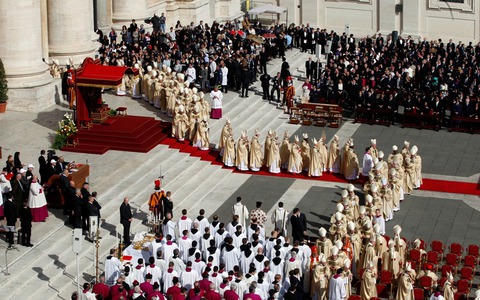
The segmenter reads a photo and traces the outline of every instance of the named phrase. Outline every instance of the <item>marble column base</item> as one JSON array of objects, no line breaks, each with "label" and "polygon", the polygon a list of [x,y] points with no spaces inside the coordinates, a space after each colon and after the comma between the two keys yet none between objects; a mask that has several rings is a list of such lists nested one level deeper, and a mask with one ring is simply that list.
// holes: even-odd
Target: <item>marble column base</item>
[{"label": "marble column base", "polygon": [[23,88],[9,88],[8,94],[9,98],[7,107],[7,111],[38,112],[46,109],[62,101],[61,88],[61,79],[56,79],[45,85],[35,87]]}]

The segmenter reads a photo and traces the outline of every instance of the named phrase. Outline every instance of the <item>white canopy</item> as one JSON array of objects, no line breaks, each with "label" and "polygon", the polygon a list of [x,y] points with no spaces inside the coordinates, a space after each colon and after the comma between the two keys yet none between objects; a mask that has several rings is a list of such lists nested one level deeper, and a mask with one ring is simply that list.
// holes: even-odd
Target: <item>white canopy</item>
[{"label": "white canopy", "polygon": [[249,14],[256,15],[264,13],[274,13],[279,14],[283,13],[287,11],[287,9],[285,8],[270,4],[266,4],[264,5],[258,6],[248,11]]}]

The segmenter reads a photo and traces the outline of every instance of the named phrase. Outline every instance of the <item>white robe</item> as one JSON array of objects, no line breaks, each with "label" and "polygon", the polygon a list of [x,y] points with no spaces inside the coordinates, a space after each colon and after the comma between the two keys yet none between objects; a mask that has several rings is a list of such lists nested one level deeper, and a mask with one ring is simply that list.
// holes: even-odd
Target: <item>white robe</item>
[{"label": "white robe", "polygon": [[240,268],[244,274],[248,273],[248,272],[250,268],[250,264],[253,262],[255,254],[253,252],[248,256],[246,256],[245,252],[242,252],[240,258]]},{"label": "white robe", "polygon": [[132,272],[134,280],[137,280],[139,283],[143,283],[145,280],[144,272],[145,268],[143,266],[139,269],[136,268],[138,267],[133,268]]},{"label": "white robe", "polygon": [[195,270],[191,269],[190,270],[186,270],[181,273],[179,278],[182,285],[184,287],[189,291],[193,286],[196,280],[201,280],[201,278],[200,276]]},{"label": "white robe", "polygon": [[215,240],[216,246],[220,248],[223,244],[226,237],[231,236],[231,235],[228,231],[224,229],[224,232],[222,233],[217,232],[215,235]]},{"label": "white robe", "polygon": [[222,259],[226,270],[233,270],[234,266],[239,265],[240,251],[236,248],[234,247],[230,250],[227,249],[228,245],[223,249],[222,254]]},{"label": "white robe", "polygon": [[244,230],[246,226],[246,220],[250,219],[249,218],[249,212],[246,206],[244,205],[240,202],[239,202],[232,206],[232,214],[234,215],[238,215],[239,217],[239,222],[242,226]]},{"label": "white robe", "polygon": [[175,249],[179,249],[177,244],[172,242],[169,246],[169,243],[167,242],[162,246],[163,258],[165,261],[169,261],[172,256]]},{"label": "white robe", "polygon": [[173,282],[172,281],[174,277],[178,277],[178,272],[177,272],[174,270],[169,271],[168,269],[166,272],[165,271],[162,278],[163,284],[163,292],[166,293],[169,288],[173,286]]},{"label": "white robe", "polygon": [[105,274],[106,284],[110,286],[112,286],[116,284],[116,282],[120,275],[122,268],[123,270],[123,266],[122,264],[118,258],[112,256],[108,256],[105,263]]},{"label": "white robe", "polygon": [[373,167],[373,160],[372,156],[368,153],[365,153],[363,158],[363,162],[362,175],[364,176],[368,176],[368,174],[371,170]]},{"label": "white robe", "polygon": [[210,94],[211,102],[211,108],[214,109],[221,109],[222,107],[222,105],[223,93],[220,91],[215,92],[213,89]]},{"label": "white robe", "polygon": [[183,219],[182,218],[177,222],[178,234],[179,237],[183,235],[183,231],[185,230],[190,231],[192,227],[193,222],[190,218],[186,217],[187,218]]},{"label": "white robe", "polygon": [[39,208],[47,205],[46,199],[43,187],[37,182],[32,182],[30,186],[29,196],[28,203],[29,208]]},{"label": "white robe", "polygon": [[284,236],[288,235],[287,234],[287,228],[289,212],[285,209],[282,207],[283,208],[278,208],[273,212],[272,217],[272,223],[274,224],[275,228],[277,228],[281,231],[280,233]]},{"label": "white robe", "polygon": [[199,219],[198,216],[193,222],[195,223],[193,224],[198,224],[198,230],[202,236],[205,232],[205,228],[209,227],[210,225],[210,224],[207,218],[204,217]]},{"label": "white robe", "polygon": [[192,246],[192,239],[184,236],[177,240],[179,251],[179,255],[184,262],[186,262],[188,259],[188,248],[189,250]]},{"label": "white robe", "polygon": [[347,285],[346,279],[339,275],[336,279],[334,275],[330,280],[329,285],[329,295],[328,299],[331,300],[344,300],[346,297],[346,283]]},{"label": "white robe", "polygon": [[196,271],[199,274],[203,274],[204,271],[206,266],[206,263],[201,260],[196,260],[192,261],[192,269]]},{"label": "white robe", "polygon": [[171,235],[172,237],[172,241],[176,240],[175,239],[175,231],[176,223],[170,220],[165,224],[166,223],[162,223],[162,232],[164,236]]},{"label": "white robe", "polygon": [[161,283],[162,276],[162,272],[160,267],[155,265],[153,268],[151,266],[147,266],[145,269],[144,274],[145,277],[147,274],[151,274],[152,276],[151,284],[152,282],[152,284],[156,282],[159,284]]},{"label": "white robe", "polygon": [[159,250],[160,248],[160,251],[163,245],[164,245],[165,241],[166,240],[162,239],[161,242],[156,242],[156,240],[154,240],[151,242],[152,248],[152,255],[153,255],[156,260],[157,258],[157,253]]},{"label": "white robe", "polygon": [[208,262],[208,259],[211,255],[213,258],[212,265],[214,266],[218,266],[220,262],[220,247],[217,246],[214,253],[210,253],[210,251],[206,250],[203,252],[204,256],[204,260]]},{"label": "white robe", "polygon": [[243,237],[244,238],[246,238],[246,235],[242,233],[239,234],[235,233],[232,235],[233,241],[233,246],[237,248],[239,248],[242,244]]}]

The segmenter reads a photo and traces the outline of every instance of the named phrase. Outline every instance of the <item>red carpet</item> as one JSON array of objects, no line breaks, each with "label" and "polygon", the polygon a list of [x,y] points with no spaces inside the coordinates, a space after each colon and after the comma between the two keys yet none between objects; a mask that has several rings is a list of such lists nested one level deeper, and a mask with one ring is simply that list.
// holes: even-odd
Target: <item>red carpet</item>
[{"label": "red carpet", "polygon": [[151,117],[133,116],[116,116],[108,118],[108,122],[101,124],[93,124],[92,129],[80,129],[76,135],[79,143],[76,147],[65,147],[61,149],[65,151],[98,154],[102,154],[109,150],[116,150],[136,152],[148,152],[156,146],[168,136],[169,124],[158,121]]},{"label": "red carpet", "polygon": [[[235,168],[229,168],[224,166],[219,155],[219,152],[214,150],[206,151],[202,151],[195,147],[190,146],[188,141],[180,142],[173,138],[169,137],[162,140],[161,144],[167,145],[171,148],[176,149],[183,153],[188,153],[192,156],[197,157],[204,161],[210,161],[212,164],[222,166],[223,168],[232,170],[232,172],[262,176],[267,176],[291,178],[297,179],[314,180],[333,182],[344,183],[363,184],[363,181],[360,179],[353,182],[346,180],[343,176],[329,173],[325,173],[320,177],[310,177],[304,172],[296,175],[288,173],[282,170],[282,173],[276,174],[269,173],[266,167],[257,172],[249,171],[239,171]],[[429,191],[450,193],[476,195],[480,195],[480,185],[475,183],[471,183],[452,181],[429,179],[423,179],[423,184],[420,190]]]}]

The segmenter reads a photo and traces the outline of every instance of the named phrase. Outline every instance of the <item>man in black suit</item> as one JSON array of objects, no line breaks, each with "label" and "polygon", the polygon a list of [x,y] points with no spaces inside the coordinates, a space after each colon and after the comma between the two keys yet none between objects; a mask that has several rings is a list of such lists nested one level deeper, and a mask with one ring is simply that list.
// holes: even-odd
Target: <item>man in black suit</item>
[{"label": "man in black suit", "polygon": [[290,220],[292,227],[292,233],[293,239],[294,241],[298,241],[306,236],[307,225],[307,221],[305,215],[306,214],[301,213],[299,208],[295,208],[292,215]]},{"label": "man in black suit", "polygon": [[260,68],[260,73],[266,74],[267,72],[267,68],[268,54],[265,48],[266,47],[262,47],[262,49],[260,52],[259,58]]},{"label": "man in black suit", "polygon": [[162,198],[162,201],[164,213],[163,216],[166,216],[169,212],[172,216],[173,219],[173,203],[171,199],[171,191],[167,191],[166,194],[166,196]]},{"label": "man in black suit", "polygon": [[40,155],[38,158],[39,167],[39,171],[41,178],[41,184],[47,183],[45,181],[46,177],[45,174],[47,166],[47,163],[45,155],[46,154],[45,150],[41,150]]},{"label": "man in black suit", "polygon": [[311,59],[313,58],[309,57],[305,64],[306,74],[306,78],[310,80],[312,80],[314,70],[316,69],[316,63]]},{"label": "man in black suit", "polygon": [[33,245],[30,240],[31,238],[31,232],[33,216],[27,202],[24,202],[23,205],[20,215],[21,227],[21,241],[18,241],[24,246],[28,247],[32,247]]},{"label": "man in black suit", "polygon": [[63,172],[67,167],[69,163],[64,161],[64,160],[63,156],[59,156],[57,161],[55,165],[55,174],[62,174]]},{"label": "man in black suit", "polygon": [[124,239],[123,242],[125,247],[126,247],[131,244],[130,243],[130,227],[132,219],[132,214],[130,206],[128,197],[125,197],[123,203],[121,204],[120,211],[120,221],[124,228],[123,235]]},{"label": "man in black suit", "polygon": [[[18,214],[17,213],[17,207],[15,203],[13,202],[13,198],[11,194],[7,194],[7,200],[4,204],[4,214],[6,218],[7,224],[7,226],[15,226],[17,219]],[[8,247],[10,248],[13,246],[14,242],[14,232],[10,232],[6,234],[6,240],[9,245]]]},{"label": "man in black suit", "polygon": [[11,190],[13,201],[17,208],[16,213],[17,211],[17,216],[19,215],[24,201],[27,199],[29,193],[27,189],[27,187],[22,180],[22,176],[19,172],[14,178],[13,176],[10,182],[11,184]]},{"label": "man in black suit", "polygon": [[[97,226],[99,225],[100,213],[100,212],[97,206],[95,205],[94,204],[94,200],[95,200],[93,196],[90,196],[86,205],[87,206],[86,210],[89,218],[92,217],[96,217],[97,219]],[[90,232],[92,231],[90,227],[89,230],[89,237],[92,242],[96,233],[97,232]]]},{"label": "man in black suit", "polygon": [[69,208],[68,193],[68,189],[70,185],[70,182],[68,178],[68,171],[69,170],[65,169],[60,176],[60,186],[62,194],[64,201],[63,214],[65,215],[69,215]]},{"label": "man in black suit", "polygon": [[43,179],[46,184],[52,176],[56,174],[56,161],[55,159],[51,159],[49,163],[46,165],[44,174],[45,178],[44,179],[42,175],[42,181]]},{"label": "man in black suit", "polygon": [[89,184],[88,182],[84,182],[82,188],[81,187],[81,192],[83,200],[82,213],[82,227],[84,231],[87,231],[89,227],[89,219],[88,215],[87,206],[89,199],[91,195],[89,191]]},{"label": "man in black suit", "polygon": [[260,77],[260,79],[262,87],[263,94],[262,97],[263,100],[269,100],[270,97],[269,92],[270,82],[271,78],[269,74],[267,73],[263,73]]}]

